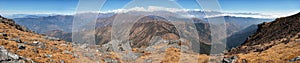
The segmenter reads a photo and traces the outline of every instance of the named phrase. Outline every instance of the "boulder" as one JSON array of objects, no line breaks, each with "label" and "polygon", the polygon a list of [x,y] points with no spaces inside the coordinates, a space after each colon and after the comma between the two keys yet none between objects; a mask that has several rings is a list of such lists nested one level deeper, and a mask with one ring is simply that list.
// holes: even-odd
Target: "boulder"
[{"label": "boulder", "polygon": [[12,38],[9,40],[14,41],[18,43],[22,43],[22,41],[18,38]]},{"label": "boulder", "polygon": [[245,58],[244,60],[243,58],[242,63],[248,63],[248,62]]},{"label": "boulder", "polygon": [[109,58],[104,58],[104,61],[107,63],[118,63],[118,60],[113,59]]},{"label": "boulder", "polygon": [[32,63],[36,63],[30,59],[24,57],[11,53],[2,46],[0,46],[0,63],[25,63],[29,62]]},{"label": "boulder", "polygon": [[45,39],[54,40],[61,40],[59,38],[47,36],[44,36]]},{"label": "boulder", "polygon": [[17,47],[18,45],[18,49],[23,49],[21,50],[26,49],[26,48],[27,47],[22,44],[18,44]]},{"label": "boulder", "polygon": [[38,48],[45,49],[46,49],[46,45],[42,45],[38,46]]},{"label": "boulder", "polygon": [[69,51],[67,50],[64,50],[63,53],[66,54],[73,54]]},{"label": "boulder", "polygon": [[300,56],[297,56],[297,57],[290,59],[289,62],[293,62],[298,61],[300,60]]},{"label": "boulder", "polygon": [[48,58],[51,58],[53,56],[50,54],[45,54],[44,56]]},{"label": "boulder", "polygon": [[23,44],[31,45],[30,44],[29,42],[23,42]]},{"label": "boulder", "polygon": [[58,48],[54,46],[52,46],[51,49],[54,50],[58,50]]},{"label": "boulder", "polygon": [[5,33],[0,33],[0,36],[7,37],[9,35]]},{"label": "boulder", "polygon": [[73,54],[74,57],[79,58],[79,55],[77,54]]},{"label": "boulder", "polygon": [[42,45],[44,43],[42,42],[35,41],[30,45],[35,46]]},{"label": "boulder", "polygon": [[87,53],[83,53],[85,57],[94,57],[94,53],[89,52]]},{"label": "boulder", "polygon": [[139,57],[143,55],[144,54],[140,53],[129,52],[127,53],[123,53],[122,55],[122,59],[128,61],[133,61],[139,58]]},{"label": "boulder", "polygon": [[64,60],[60,60],[60,63],[65,63],[65,61]]},{"label": "boulder", "polygon": [[152,63],[152,59],[147,59],[143,61],[145,62],[143,63]]},{"label": "boulder", "polygon": [[225,58],[221,61],[223,62],[221,63],[235,63],[238,58],[237,56],[231,56],[233,57]]}]

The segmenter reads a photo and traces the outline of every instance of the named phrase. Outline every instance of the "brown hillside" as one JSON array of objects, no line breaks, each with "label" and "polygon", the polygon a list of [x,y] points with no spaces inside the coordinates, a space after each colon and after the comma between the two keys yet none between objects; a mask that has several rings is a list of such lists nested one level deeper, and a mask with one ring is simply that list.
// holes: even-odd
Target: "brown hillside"
[{"label": "brown hillside", "polygon": [[[291,42],[292,38],[298,35],[299,35],[300,29],[300,13],[290,16],[281,18],[279,18],[272,22],[265,23],[258,25],[258,29],[257,32],[249,37],[244,44],[242,44],[243,46],[237,48],[232,50],[231,53],[247,53],[252,51],[256,52],[260,52],[269,49],[269,48],[278,44]],[[279,39],[279,43],[278,41]]]},{"label": "brown hillside", "polygon": [[19,25],[15,24],[15,23],[13,20],[1,17],[0,18],[0,46],[4,46],[4,48],[8,50],[8,51],[27,58],[31,59],[35,62],[42,63],[54,63],[63,62],[70,63],[75,60],[75,58],[72,54],[64,53],[68,51],[70,52],[72,51],[72,47],[71,44],[64,41],[61,41],[54,38],[40,35],[35,33],[30,32],[29,33],[27,29]]}]

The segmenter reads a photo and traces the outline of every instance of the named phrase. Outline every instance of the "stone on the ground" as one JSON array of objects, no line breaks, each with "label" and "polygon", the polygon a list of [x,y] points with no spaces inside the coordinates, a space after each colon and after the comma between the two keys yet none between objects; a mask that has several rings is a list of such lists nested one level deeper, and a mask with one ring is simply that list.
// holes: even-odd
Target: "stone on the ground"
[{"label": "stone on the ground", "polygon": [[33,46],[42,45],[43,43],[42,42],[34,41],[31,45]]},{"label": "stone on the ground", "polygon": [[118,60],[116,60],[109,58],[105,58],[104,61],[108,63],[118,63]]},{"label": "stone on the ground", "polygon": [[143,61],[146,63],[151,63],[152,61],[152,59],[147,59]]},{"label": "stone on the ground", "polygon": [[51,58],[53,56],[50,54],[46,54],[44,55],[48,58]]},{"label": "stone on the ground", "polygon": [[60,60],[60,63],[65,63],[65,61],[64,60]]},{"label": "stone on the ground", "polygon": [[18,49],[26,49],[26,46],[22,44],[18,44],[17,47],[18,45]]},{"label": "stone on the ground", "polygon": [[28,62],[35,63],[35,62],[29,59],[15,54],[11,53],[2,46],[0,46],[0,63],[23,63]]},{"label": "stone on the ground", "polygon": [[45,39],[54,40],[61,40],[59,38],[47,36],[44,36]]},{"label": "stone on the ground", "polygon": [[300,56],[297,56],[297,57],[290,59],[289,62],[291,62],[300,61]]},{"label": "stone on the ground", "polygon": [[132,61],[137,59],[144,54],[139,53],[130,52],[122,54],[122,59],[125,60],[129,60],[130,61],[131,60]]},{"label": "stone on the ground", "polygon": [[66,54],[72,54],[70,51],[64,50],[63,53]]},{"label": "stone on the ground", "polygon": [[38,48],[45,49],[46,49],[46,45],[42,45],[38,46]]},{"label": "stone on the ground", "polygon": [[243,59],[242,62],[243,63],[247,63],[247,60]]},{"label": "stone on the ground", "polygon": [[5,33],[0,33],[0,37],[1,36],[7,37],[9,35]]},{"label": "stone on the ground", "polygon": [[222,61],[222,63],[235,63],[238,58],[237,56],[233,56],[229,58],[224,58]]},{"label": "stone on the ground", "polygon": [[22,41],[18,38],[12,38],[9,40],[14,41],[18,43],[22,43]]}]

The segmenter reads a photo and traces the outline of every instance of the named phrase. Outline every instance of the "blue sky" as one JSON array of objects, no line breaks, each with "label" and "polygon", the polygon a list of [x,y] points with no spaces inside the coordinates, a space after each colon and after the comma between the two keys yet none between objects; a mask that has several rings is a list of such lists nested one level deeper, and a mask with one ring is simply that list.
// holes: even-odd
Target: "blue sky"
[{"label": "blue sky", "polygon": [[[77,8],[78,0],[0,0],[0,14],[28,14],[32,13],[39,14],[45,13],[62,14],[73,14]],[[227,12],[246,12],[265,13],[279,13],[283,14],[299,12],[300,10],[300,0],[219,0],[220,8],[221,6],[222,11]],[[103,7],[100,11],[105,11],[119,9],[130,2],[132,0],[107,0]],[[201,8],[197,3],[195,0],[173,0],[175,1],[184,8],[187,9],[201,9]]]}]

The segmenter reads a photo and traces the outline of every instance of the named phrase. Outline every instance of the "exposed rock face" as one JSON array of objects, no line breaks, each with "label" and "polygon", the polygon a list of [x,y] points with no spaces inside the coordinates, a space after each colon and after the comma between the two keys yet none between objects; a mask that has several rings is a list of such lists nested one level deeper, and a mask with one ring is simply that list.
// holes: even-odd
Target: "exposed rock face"
[{"label": "exposed rock face", "polygon": [[35,63],[33,61],[27,58],[22,57],[18,55],[12,53],[7,50],[2,46],[0,46],[0,63],[26,63],[24,62]]},{"label": "exposed rock face", "polygon": [[255,52],[260,52],[266,50],[271,47],[278,44],[282,43],[286,43],[291,42],[294,38],[298,38],[295,36],[298,36],[300,31],[300,13],[290,16],[276,19],[275,21],[271,22],[266,22],[259,25],[258,24],[258,29],[256,33],[255,34],[250,36],[246,41],[246,42],[242,44],[243,46],[237,48],[230,51],[232,52],[229,53],[248,53],[252,51]]}]

